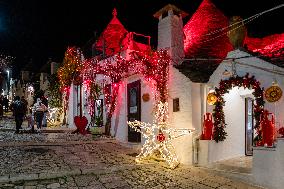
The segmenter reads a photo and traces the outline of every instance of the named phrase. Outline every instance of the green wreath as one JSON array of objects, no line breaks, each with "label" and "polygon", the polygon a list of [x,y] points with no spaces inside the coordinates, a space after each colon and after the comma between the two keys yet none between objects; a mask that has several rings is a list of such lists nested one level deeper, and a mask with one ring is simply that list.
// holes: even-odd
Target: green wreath
[{"label": "green wreath", "polygon": [[219,88],[215,88],[215,93],[217,97],[217,101],[215,102],[215,106],[213,110],[214,125],[213,138],[216,142],[223,141],[226,139],[227,134],[225,130],[226,125],[225,121],[225,117],[223,108],[225,104],[223,97],[224,94],[229,92],[233,87],[242,87],[252,89],[254,89],[253,95],[255,96],[254,115],[255,122],[254,129],[256,130],[257,134],[255,138],[254,137],[254,142],[256,143],[262,140],[261,138],[260,121],[260,116],[263,110],[265,101],[264,101],[263,97],[263,93],[264,89],[260,87],[260,82],[255,79],[254,76],[250,77],[248,73],[243,77],[238,77],[240,76],[232,77],[231,77],[227,80],[221,80],[219,84]]}]

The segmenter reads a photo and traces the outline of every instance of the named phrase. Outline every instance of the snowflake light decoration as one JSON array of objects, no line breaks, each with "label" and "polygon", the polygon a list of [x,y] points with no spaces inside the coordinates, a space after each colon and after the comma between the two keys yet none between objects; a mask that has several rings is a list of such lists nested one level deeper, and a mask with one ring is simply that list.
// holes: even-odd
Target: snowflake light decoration
[{"label": "snowflake light decoration", "polygon": [[132,122],[128,121],[128,125],[133,128],[138,132],[142,133],[142,136],[146,138],[144,145],[142,146],[140,154],[136,158],[136,162],[140,162],[144,159],[152,155],[157,151],[161,154],[162,158],[166,161],[170,168],[173,169],[180,163],[175,152],[172,144],[172,140],[191,133],[195,129],[177,128],[168,128],[169,124],[164,118],[167,118],[168,103],[159,102],[157,110],[155,114],[156,119],[153,124],[141,122],[136,120]]}]

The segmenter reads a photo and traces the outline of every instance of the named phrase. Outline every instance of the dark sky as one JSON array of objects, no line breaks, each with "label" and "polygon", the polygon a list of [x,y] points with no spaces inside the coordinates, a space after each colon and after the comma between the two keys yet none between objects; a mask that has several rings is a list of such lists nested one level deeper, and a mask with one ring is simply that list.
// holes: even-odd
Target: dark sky
[{"label": "dark sky", "polygon": [[[89,1],[85,0],[78,1],[66,0],[0,0],[0,52],[11,55],[16,57],[16,64],[18,69],[22,68],[32,59],[35,70],[39,68],[47,61],[49,57],[56,61],[61,62],[63,58],[67,46],[75,45],[85,49],[89,48],[94,37],[94,32],[100,33],[112,18],[112,11],[115,6],[118,12],[118,17],[127,30],[145,34],[152,36],[152,44],[155,45],[157,36],[157,20],[152,15],[166,4],[170,2],[190,14],[184,20],[185,24],[198,7],[202,0],[93,0]],[[227,16],[239,15],[245,18],[284,3],[284,0],[211,0]],[[260,37],[274,33],[284,33],[283,29],[284,7],[266,14],[253,21],[247,26],[249,35]],[[14,73],[18,73],[15,69]]]}]

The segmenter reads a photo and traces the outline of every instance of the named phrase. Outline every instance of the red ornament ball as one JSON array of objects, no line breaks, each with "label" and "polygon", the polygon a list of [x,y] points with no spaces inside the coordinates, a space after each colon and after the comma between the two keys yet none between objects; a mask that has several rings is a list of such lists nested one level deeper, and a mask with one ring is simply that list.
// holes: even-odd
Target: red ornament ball
[{"label": "red ornament ball", "polygon": [[165,137],[166,138],[164,134],[163,133],[159,133],[157,136],[157,140],[160,142],[161,142],[165,141]]}]

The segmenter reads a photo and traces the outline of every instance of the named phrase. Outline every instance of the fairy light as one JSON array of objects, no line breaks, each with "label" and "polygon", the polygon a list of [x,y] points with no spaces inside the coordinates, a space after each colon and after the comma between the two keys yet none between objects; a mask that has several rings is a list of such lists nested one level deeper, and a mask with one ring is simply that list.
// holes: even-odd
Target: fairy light
[{"label": "fairy light", "polygon": [[189,134],[195,129],[179,128],[168,128],[169,124],[167,120],[168,118],[168,102],[164,103],[159,101],[157,110],[155,114],[155,119],[152,124],[139,121],[136,120],[132,122],[129,121],[127,122],[130,127],[134,128],[134,130],[141,133],[146,140],[143,146],[142,146],[140,154],[136,158],[136,162],[140,162],[154,154],[158,151],[162,157],[167,163],[172,170],[179,164],[179,161],[172,144],[172,140]]},{"label": "fairy light", "polygon": [[51,125],[52,123],[52,125],[56,123],[58,117],[59,117],[61,116],[57,114],[61,114],[59,113],[62,112],[62,108],[48,108],[47,120]]}]

